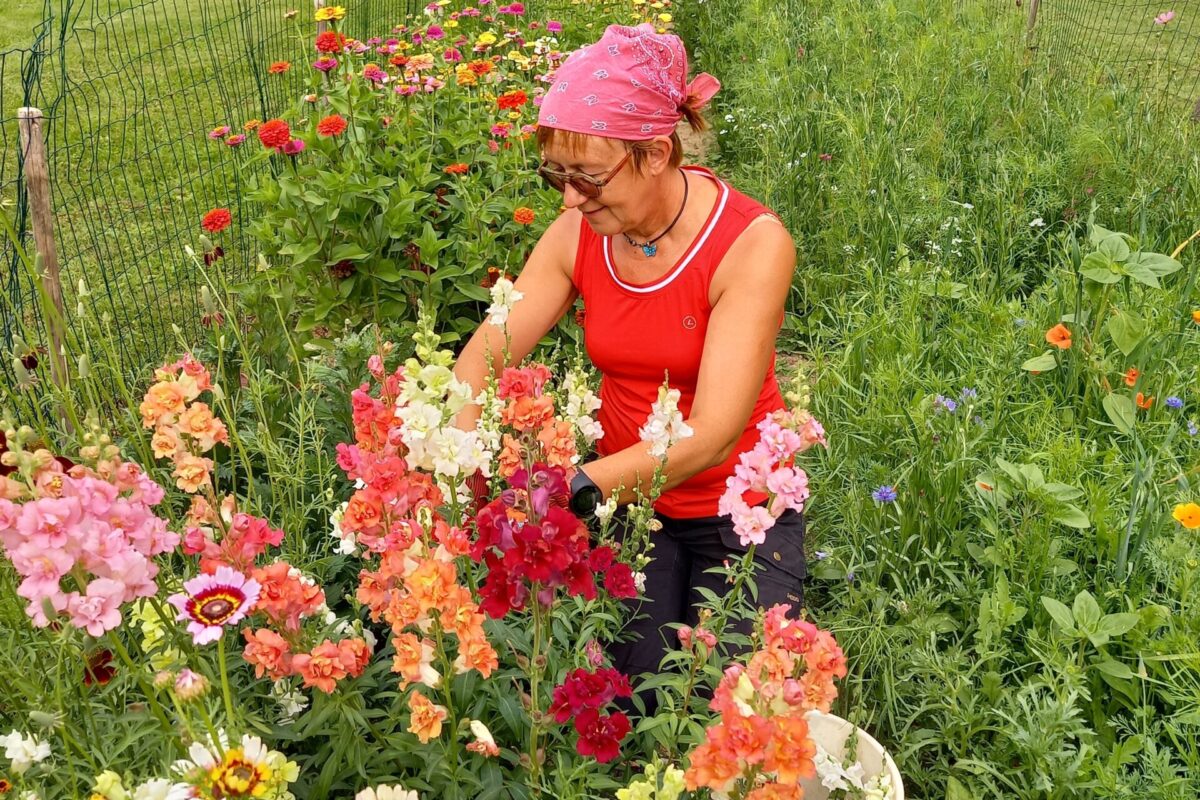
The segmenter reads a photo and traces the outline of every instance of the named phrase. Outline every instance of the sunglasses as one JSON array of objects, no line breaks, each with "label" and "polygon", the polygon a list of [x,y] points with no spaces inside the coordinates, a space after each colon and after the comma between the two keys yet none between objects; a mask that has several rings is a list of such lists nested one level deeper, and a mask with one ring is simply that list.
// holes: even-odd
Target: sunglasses
[{"label": "sunglasses", "polygon": [[613,180],[633,154],[631,149],[618,164],[608,171],[608,177],[601,179],[584,173],[574,172],[564,172],[550,169],[544,160],[537,169],[537,174],[542,177],[549,186],[559,192],[564,192],[568,184],[587,199],[595,199],[599,197],[604,187]]}]

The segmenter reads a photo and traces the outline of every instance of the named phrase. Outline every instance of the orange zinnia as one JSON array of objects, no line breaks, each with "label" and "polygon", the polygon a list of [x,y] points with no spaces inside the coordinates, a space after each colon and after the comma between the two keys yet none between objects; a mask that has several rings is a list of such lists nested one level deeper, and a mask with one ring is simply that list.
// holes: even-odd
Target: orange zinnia
[{"label": "orange zinnia", "polygon": [[1139,409],[1147,410],[1150,409],[1154,401],[1154,396],[1146,397],[1142,392],[1138,392],[1136,396],[1136,404]]},{"label": "orange zinnia", "polygon": [[1124,376],[1125,385],[1129,387],[1133,387],[1140,376],[1140,371],[1135,367],[1130,367]]},{"label": "orange zinnia", "polygon": [[269,65],[268,70],[269,74],[281,74],[287,72],[291,66],[289,61],[275,61]]},{"label": "orange zinnia", "polygon": [[1063,350],[1070,349],[1072,342],[1070,330],[1060,322],[1046,332],[1045,338],[1048,343]]},{"label": "orange zinnia", "polygon": [[513,220],[519,224],[526,225],[532,224],[535,218],[535,213],[532,208],[524,207],[519,207],[514,210],[513,216]]}]

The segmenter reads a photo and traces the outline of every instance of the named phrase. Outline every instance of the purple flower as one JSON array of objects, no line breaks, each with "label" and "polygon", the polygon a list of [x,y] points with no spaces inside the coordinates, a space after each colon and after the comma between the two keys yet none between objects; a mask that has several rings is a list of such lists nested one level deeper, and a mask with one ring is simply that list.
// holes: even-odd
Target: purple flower
[{"label": "purple flower", "polygon": [[1176,16],[1176,11],[1170,10],[1161,13],[1154,18],[1154,24],[1161,26],[1170,23]]},{"label": "purple flower", "polygon": [[1165,404],[1172,409],[1179,409],[1183,407],[1184,403],[1182,399],[1176,396],[1170,396],[1165,400]]},{"label": "purple flower", "polygon": [[432,25],[427,29],[426,34],[427,38],[431,40],[439,40],[444,38],[445,34],[443,28],[437,25]]},{"label": "purple flower", "polygon": [[563,27],[561,22],[552,20],[546,22],[546,30],[551,33],[559,33],[562,31]]},{"label": "purple flower", "polygon": [[852,584],[856,579],[856,575],[853,571],[849,571],[846,576],[847,582]]},{"label": "purple flower", "polygon": [[890,485],[883,485],[876,489],[872,494],[872,498],[877,502],[881,504],[886,504],[895,502],[897,498],[897,493],[894,487]]},{"label": "purple flower", "polygon": [[820,550],[814,552],[814,557],[819,561],[823,561],[829,557],[829,553],[824,551],[818,551]]},{"label": "purple flower", "polygon": [[960,398],[961,402],[968,402],[977,399],[977,391],[973,388],[968,388],[961,389]]},{"label": "purple flower", "polygon": [[943,410],[949,413],[954,413],[957,407],[957,402],[940,394],[935,397],[934,406],[935,413],[939,412]]},{"label": "purple flower", "polygon": [[1188,430],[1189,435],[1195,436],[1200,433],[1200,429],[1194,421],[1189,420],[1187,424]]}]

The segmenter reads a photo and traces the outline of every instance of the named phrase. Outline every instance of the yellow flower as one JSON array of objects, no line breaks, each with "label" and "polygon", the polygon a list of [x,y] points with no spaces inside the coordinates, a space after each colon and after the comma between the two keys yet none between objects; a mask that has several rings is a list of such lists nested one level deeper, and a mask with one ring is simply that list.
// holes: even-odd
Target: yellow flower
[{"label": "yellow flower", "polygon": [[1197,310],[1193,310],[1191,316],[1194,323],[1200,324],[1200,309],[1195,309]]},{"label": "yellow flower", "polygon": [[346,11],[345,7],[339,6],[329,6],[316,9],[314,17],[316,21],[330,21],[343,19],[346,15]]},{"label": "yellow flower", "polygon": [[669,23],[673,20],[671,14],[667,13],[662,13],[658,15],[658,20],[663,23]]},{"label": "yellow flower", "polygon": [[478,36],[476,40],[476,46],[486,46],[494,44],[497,40],[495,33],[489,31],[485,31]]},{"label": "yellow flower", "polygon": [[521,119],[522,114],[518,111],[512,111],[507,114],[509,120],[516,121]]},{"label": "yellow flower", "polygon": [[458,28],[459,24],[458,20],[446,20],[442,25],[442,27],[447,29]]},{"label": "yellow flower", "polygon": [[1192,530],[1200,529],[1200,505],[1194,502],[1176,505],[1173,511],[1173,517],[1187,529]]}]

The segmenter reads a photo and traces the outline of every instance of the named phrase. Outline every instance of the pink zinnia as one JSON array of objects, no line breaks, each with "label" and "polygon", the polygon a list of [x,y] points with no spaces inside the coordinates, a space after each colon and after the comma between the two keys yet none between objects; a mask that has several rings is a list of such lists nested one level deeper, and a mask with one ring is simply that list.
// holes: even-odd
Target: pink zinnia
[{"label": "pink zinnia", "polygon": [[335,69],[338,65],[337,59],[332,57],[322,57],[313,62],[312,67],[319,71],[327,73]]},{"label": "pink zinnia", "polygon": [[388,76],[385,70],[374,64],[368,64],[363,68],[362,77],[366,80],[377,83],[381,83],[386,81]]},{"label": "pink zinnia", "polygon": [[443,39],[445,35],[444,31],[440,26],[432,25],[426,30],[426,37],[431,40],[438,40]]},{"label": "pink zinnia", "polygon": [[247,138],[245,134],[236,134],[229,137],[224,142],[231,147],[235,147],[241,145]]},{"label": "pink zinnia", "polygon": [[443,52],[443,57],[446,62],[461,62],[463,57],[460,52],[454,48],[450,48]]},{"label": "pink zinnia", "polygon": [[1172,10],[1164,12],[1155,17],[1154,22],[1157,25],[1165,25],[1172,21],[1176,16],[1176,12]]},{"label": "pink zinnia", "polygon": [[208,135],[210,139],[221,139],[230,132],[231,128],[227,125],[223,125],[211,130]]},{"label": "pink zinnia", "polygon": [[188,629],[197,645],[210,643],[220,638],[225,627],[235,625],[242,620],[257,602],[260,590],[258,582],[227,566],[221,565],[213,575],[202,574],[184,583],[184,592],[173,595],[167,600],[179,611],[177,621],[188,620]]},{"label": "pink zinnia", "polygon": [[546,25],[546,30],[551,33],[560,33],[563,29],[562,23],[554,20],[549,20]]},{"label": "pink zinnia", "polygon": [[280,149],[285,155],[294,156],[298,154],[304,150],[306,145],[304,141],[298,138],[290,140]]}]

